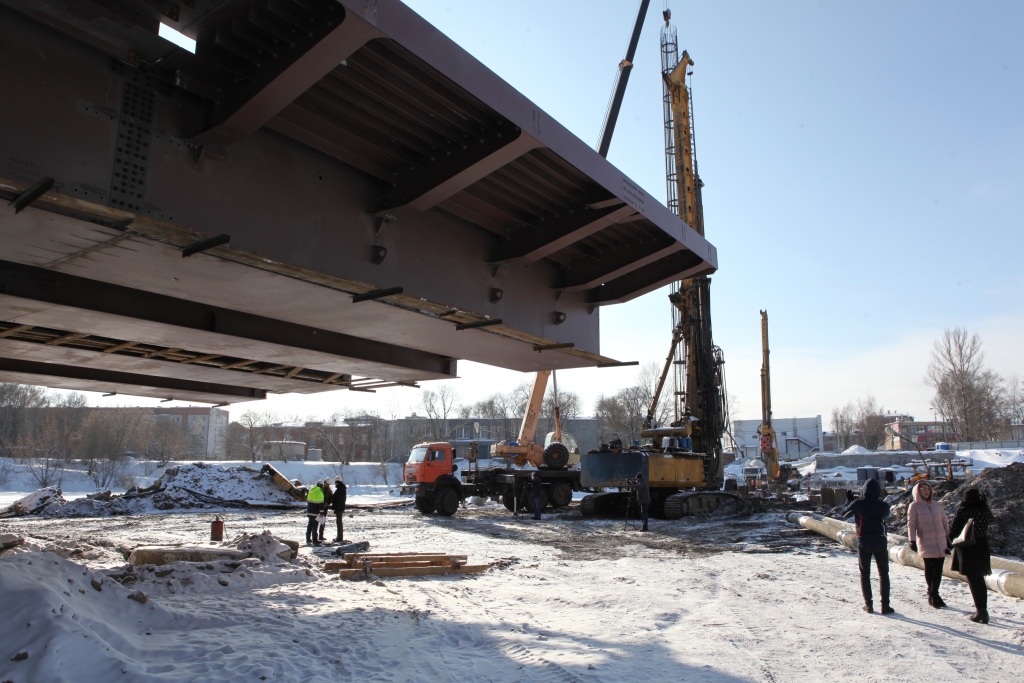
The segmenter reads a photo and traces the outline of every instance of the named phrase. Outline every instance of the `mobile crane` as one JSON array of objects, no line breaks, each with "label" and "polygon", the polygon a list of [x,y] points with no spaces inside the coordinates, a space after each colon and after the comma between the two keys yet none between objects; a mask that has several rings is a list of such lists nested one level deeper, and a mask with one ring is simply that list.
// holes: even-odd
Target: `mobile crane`
[{"label": "mobile crane", "polygon": [[[506,467],[479,467],[475,444],[471,445],[466,459],[472,464],[464,471],[458,472],[455,449],[447,441],[415,444],[404,467],[401,493],[415,496],[415,507],[425,515],[434,512],[447,516],[453,515],[466,497],[475,496],[499,500],[512,512],[532,508],[531,496],[526,493],[529,478],[535,471],[539,472],[542,482],[541,506],[565,507],[571,502],[573,492],[580,490],[580,470],[567,468],[578,451],[575,439],[562,431],[556,384],[554,413],[555,427],[542,445],[534,440],[549,377],[553,377],[553,371],[539,371],[536,376],[516,442],[492,444],[490,454],[492,459],[506,459]],[[520,469],[530,464],[538,469]]]}]

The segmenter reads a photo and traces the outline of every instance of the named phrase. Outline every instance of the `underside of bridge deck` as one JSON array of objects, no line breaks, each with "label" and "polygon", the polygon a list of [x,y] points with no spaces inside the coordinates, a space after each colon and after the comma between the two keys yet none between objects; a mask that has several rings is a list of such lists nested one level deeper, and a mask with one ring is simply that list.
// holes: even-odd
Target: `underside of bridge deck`
[{"label": "underside of bridge deck", "polygon": [[[0,0],[0,196],[11,203],[0,211],[0,380],[218,403],[258,399],[270,392],[366,391],[456,376],[459,358],[522,371],[596,366],[616,362],[599,354],[599,307],[629,300],[677,279],[715,271],[715,248],[567,130],[397,0]],[[161,23],[196,40],[194,54],[158,36]]]}]

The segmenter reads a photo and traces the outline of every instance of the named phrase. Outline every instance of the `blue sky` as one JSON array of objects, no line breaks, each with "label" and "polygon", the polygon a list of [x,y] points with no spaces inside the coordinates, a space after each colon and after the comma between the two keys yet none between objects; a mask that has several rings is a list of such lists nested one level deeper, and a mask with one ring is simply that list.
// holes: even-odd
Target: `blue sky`
[{"label": "blue sky", "polygon": [[[1024,373],[1019,341],[1024,337],[1024,72],[1024,2],[761,1],[670,2],[681,46],[695,59],[693,86],[698,164],[703,181],[707,238],[718,248],[720,271],[713,277],[712,304],[715,340],[726,352],[727,381],[743,419],[759,417],[760,309],[768,309],[771,329],[773,400],[776,417],[827,415],[832,408],[870,393],[886,408],[930,419],[931,390],[922,383],[932,341],[956,324],[982,335],[990,365],[1001,374]],[[623,56],[638,5],[631,0],[407,0],[407,4],[588,143],[596,143],[618,62]],[[656,197],[665,197],[658,38],[663,0],[652,0],[609,160]],[[669,341],[669,308],[664,291],[602,310],[602,353],[625,360],[663,361]],[[389,402],[412,408],[419,400],[413,389],[370,397],[339,393],[312,399],[274,398],[268,408],[302,417],[362,406],[379,409]],[[528,378],[464,362],[453,386],[466,403]],[[559,387],[578,391],[589,407],[596,394],[630,383],[634,369],[560,372]]]}]

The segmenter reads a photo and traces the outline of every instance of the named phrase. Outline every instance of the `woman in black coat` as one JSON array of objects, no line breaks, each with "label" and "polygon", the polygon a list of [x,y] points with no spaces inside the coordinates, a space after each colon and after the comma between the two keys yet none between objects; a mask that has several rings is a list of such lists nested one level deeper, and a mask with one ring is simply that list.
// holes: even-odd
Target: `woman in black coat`
[{"label": "woman in black coat", "polygon": [[977,611],[969,618],[975,622],[987,624],[989,620],[987,609],[987,589],[984,577],[991,574],[991,557],[987,531],[993,517],[986,501],[977,489],[973,488],[967,491],[963,501],[959,507],[950,528],[951,537],[958,537],[969,520],[974,519],[974,529],[975,544],[967,547],[956,547],[950,569],[960,572],[967,578],[975,605]]}]

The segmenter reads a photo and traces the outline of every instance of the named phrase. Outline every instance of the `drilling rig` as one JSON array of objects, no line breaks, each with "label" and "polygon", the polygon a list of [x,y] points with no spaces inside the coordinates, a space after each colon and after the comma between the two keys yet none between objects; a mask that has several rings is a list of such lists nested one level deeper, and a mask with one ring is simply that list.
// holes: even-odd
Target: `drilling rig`
[{"label": "drilling rig", "polygon": [[[722,436],[727,431],[726,391],[723,371],[724,359],[721,349],[713,344],[710,314],[710,277],[696,276],[673,283],[669,296],[672,307],[672,343],[640,435],[651,444],[621,452],[584,454],[581,458],[581,484],[587,488],[621,487],[619,491],[594,494],[584,498],[580,509],[585,515],[620,511],[628,495],[623,484],[640,472],[646,473],[651,493],[651,515],[670,519],[699,512],[710,512],[724,506],[737,511],[746,504],[734,494],[721,491],[724,482]],[[671,22],[671,12],[666,6],[661,38],[668,208],[703,237],[704,227],[700,180],[695,155],[691,89],[686,82],[694,63],[686,51],[679,55],[675,28]],[[656,417],[670,370],[674,380],[673,419],[667,427],[656,424]]]}]

